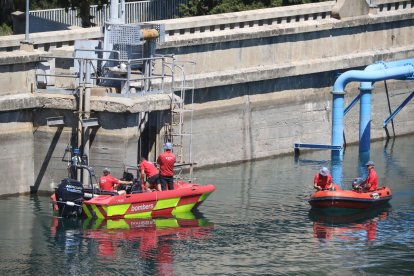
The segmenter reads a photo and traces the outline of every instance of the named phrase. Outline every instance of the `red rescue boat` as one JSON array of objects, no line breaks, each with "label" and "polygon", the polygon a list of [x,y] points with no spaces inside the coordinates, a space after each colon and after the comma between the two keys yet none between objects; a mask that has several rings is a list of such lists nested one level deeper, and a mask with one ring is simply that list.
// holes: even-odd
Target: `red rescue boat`
[{"label": "red rescue boat", "polygon": [[344,190],[338,185],[334,184],[334,190],[328,190],[318,191],[314,193],[310,196],[309,203],[312,207],[316,208],[331,209],[357,209],[355,210],[365,209],[382,204],[387,203],[392,197],[392,193],[389,187],[381,187],[374,191],[367,192],[356,190]]},{"label": "red rescue boat", "polygon": [[[123,219],[152,218],[169,216],[189,212],[195,209],[215,190],[215,186],[211,184],[204,185],[189,183],[182,181],[175,181],[173,190],[147,192],[143,191],[141,183],[135,179],[133,185],[127,185],[125,194],[120,194],[115,191],[101,191],[95,187],[89,188],[84,188],[83,183],[74,179],[65,178],[60,183],[51,197],[54,203],[54,208],[61,217],[82,216],[90,218],[107,219]],[[92,168],[85,166],[78,166],[89,171],[90,175],[94,175]]]},{"label": "red rescue boat", "polygon": [[166,191],[159,191],[144,193],[117,195],[98,195],[88,200],[83,201],[82,207],[85,217],[105,219],[109,218],[113,219],[128,218],[146,218],[168,216],[191,211],[199,205],[215,190],[215,186],[211,184],[206,185],[192,184],[179,181],[174,183],[174,190]]}]

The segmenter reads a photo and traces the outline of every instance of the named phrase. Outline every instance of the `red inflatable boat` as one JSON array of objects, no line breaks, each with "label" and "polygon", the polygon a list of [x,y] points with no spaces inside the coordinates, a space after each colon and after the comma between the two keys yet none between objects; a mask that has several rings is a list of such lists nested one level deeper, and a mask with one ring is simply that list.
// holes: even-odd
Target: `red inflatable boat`
[{"label": "red inflatable boat", "polygon": [[338,185],[334,184],[335,190],[328,190],[318,191],[314,193],[310,196],[309,203],[312,207],[316,208],[333,209],[365,209],[381,204],[386,203],[392,198],[392,194],[391,190],[387,187],[381,187],[374,191],[368,192],[364,192],[356,190],[344,190]]}]

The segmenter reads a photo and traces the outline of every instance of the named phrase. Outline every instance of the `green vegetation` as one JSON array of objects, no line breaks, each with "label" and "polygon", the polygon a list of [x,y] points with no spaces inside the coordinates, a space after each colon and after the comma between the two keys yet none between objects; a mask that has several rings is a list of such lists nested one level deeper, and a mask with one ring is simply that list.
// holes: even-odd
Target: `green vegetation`
[{"label": "green vegetation", "polygon": [[4,23],[0,25],[0,36],[11,35],[12,33],[12,28],[8,25]]},{"label": "green vegetation", "polygon": [[234,12],[257,9],[274,7],[294,5],[310,3],[323,2],[329,0],[190,0],[188,5],[180,5],[179,10],[183,17],[190,16],[196,16]]}]

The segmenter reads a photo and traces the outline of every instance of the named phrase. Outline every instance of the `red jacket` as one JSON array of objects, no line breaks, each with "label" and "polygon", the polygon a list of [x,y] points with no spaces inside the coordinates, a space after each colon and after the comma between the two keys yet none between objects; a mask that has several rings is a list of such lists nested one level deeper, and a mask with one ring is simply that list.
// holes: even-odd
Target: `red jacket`
[{"label": "red jacket", "polygon": [[140,164],[140,168],[141,172],[143,170],[148,179],[149,178],[153,176],[158,174],[159,173],[157,168],[156,168],[155,164],[149,161],[145,160],[143,160]]},{"label": "red jacket", "polygon": [[332,183],[332,177],[331,175],[325,176],[323,176],[318,173],[314,176],[314,183],[315,183],[323,189],[327,189]]},{"label": "red jacket", "polygon": [[157,161],[157,162],[160,166],[160,176],[173,176],[174,174],[174,164],[176,160],[176,157],[174,153],[173,154],[171,150],[166,150],[166,151],[158,156]]},{"label": "red jacket", "polygon": [[378,177],[374,169],[373,168],[369,170],[368,175],[365,181],[366,184],[370,184],[369,191],[373,191],[377,190],[378,186]]},{"label": "red jacket", "polygon": [[119,180],[111,175],[109,174],[107,175],[105,177],[105,175],[101,177],[99,183],[101,191],[102,190],[110,191],[114,191],[115,189],[115,187],[114,186],[119,183]]}]

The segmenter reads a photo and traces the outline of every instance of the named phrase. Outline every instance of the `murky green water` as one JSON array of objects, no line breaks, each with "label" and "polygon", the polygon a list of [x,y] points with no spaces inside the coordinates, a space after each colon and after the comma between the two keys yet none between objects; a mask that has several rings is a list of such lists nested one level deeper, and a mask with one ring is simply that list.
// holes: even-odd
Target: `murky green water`
[{"label": "murky green water", "polygon": [[[354,214],[334,217],[311,211],[307,199],[312,192],[312,177],[322,164],[331,167],[329,151],[302,154],[298,160],[291,156],[196,172],[198,183],[214,183],[218,188],[199,209],[201,214],[190,214],[177,218],[148,220],[94,221],[53,218],[48,196],[20,196],[0,200],[0,275],[7,275],[262,275],[408,275],[414,273],[414,169],[414,136],[400,138],[384,147],[384,142],[373,143],[370,159],[374,160],[381,184],[387,184],[393,190],[393,198],[388,206]],[[347,147],[340,178],[344,187],[350,187],[352,179],[364,172],[359,166],[357,147]]]}]

